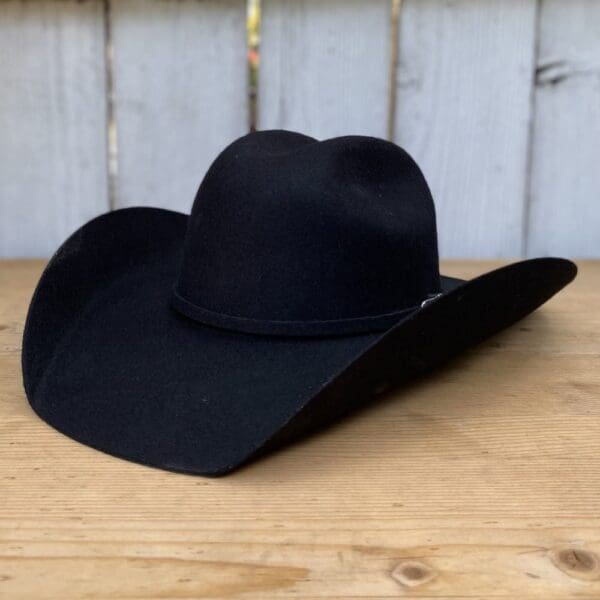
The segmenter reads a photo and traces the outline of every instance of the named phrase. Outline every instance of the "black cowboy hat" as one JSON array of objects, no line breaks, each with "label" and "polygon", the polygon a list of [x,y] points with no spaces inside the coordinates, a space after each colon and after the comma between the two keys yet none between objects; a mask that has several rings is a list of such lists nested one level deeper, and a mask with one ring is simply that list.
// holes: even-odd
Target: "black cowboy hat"
[{"label": "black cowboy hat", "polygon": [[434,204],[421,171],[407,153],[392,143],[368,137],[344,137],[321,141],[285,130],[249,134],[230,145],[215,161],[201,184],[190,215],[153,208],[122,209],[96,218],[74,233],[51,259],[38,284],[29,311],[23,341],[24,386],[32,407],[42,419],[72,438],[113,455],[165,469],[205,475],[224,474],[264,452],[320,427],[383,391],[432,368],[530,313],[575,277],[575,264],[556,258],[524,260],[467,281],[439,276]]}]

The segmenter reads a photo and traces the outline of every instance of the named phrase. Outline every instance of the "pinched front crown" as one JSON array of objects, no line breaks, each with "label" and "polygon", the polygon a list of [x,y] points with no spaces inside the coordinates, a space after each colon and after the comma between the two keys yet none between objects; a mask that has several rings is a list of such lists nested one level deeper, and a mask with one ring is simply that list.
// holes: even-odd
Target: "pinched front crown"
[{"label": "pinched front crown", "polygon": [[193,318],[214,325],[261,334],[294,335],[324,335],[385,329],[440,288],[434,205],[427,184],[414,160],[398,146],[379,139],[355,136],[336,138],[320,142],[303,135],[280,130],[249,134],[233,143],[220,154],[207,173],[196,197],[189,222],[181,271],[174,292],[174,307]]}]

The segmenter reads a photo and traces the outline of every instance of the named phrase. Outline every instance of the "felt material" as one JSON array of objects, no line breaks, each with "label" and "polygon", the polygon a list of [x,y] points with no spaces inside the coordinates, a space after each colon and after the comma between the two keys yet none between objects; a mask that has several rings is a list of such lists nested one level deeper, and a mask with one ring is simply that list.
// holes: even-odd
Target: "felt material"
[{"label": "felt material", "polygon": [[216,159],[203,180],[192,209],[185,242],[185,257],[176,288],[174,305],[185,314],[207,324],[260,334],[293,335],[322,335],[387,330],[408,310],[440,290],[435,214],[431,194],[418,166],[405,151],[388,141],[351,135],[318,142],[312,138],[291,132],[270,131],[252,134],[235,141]]},{"label": "felt material", "polygon": [[[233,144],[216,161],[201,186],[191,217],[175,212],[149,208],[124,209],[96,218],[71,236],[49,262],[32,300],[23,338],[23,374],[26,393],[32,407],[46,422],[75,439],[116,456],[166,469],[205,475],[221,474],[331,422],[383,391],[430,369],[534,310],[575,276],[576,266],[563,259],[536,259],[516,263],[467,282],[438,276],[433,204],[420,172],[406,154],[387,143],[361,137],[319,143],[298,134],[274,132],[253,134]],[[225,316],[257,321],[268,329],[260,334],[249,333],[234,320],[215,327],[173,306],[173,283],[189,303]],[[341,335],[317,329],[325,322],[368,318],[409,309],[383,331],[369,328]],[[301,330],[283,335],[269,324],[283,322]],[[279,194],[279,205],[269,193],[269,173]],[[419,306],[434,289],[444,293],[423,307]],[[247,164],[256,153],[258,173],[253,174]],[[317,188],[324,185],[323,206],[319,206]],[[393,247],[403,244],[404,262]],[[347,183],[357,167],[365,172]],[[395,181],[394,160],[403,176]],[[327,173],[339,184],[337,196]],[[281,231],[292,237],[288,247]],[[353,272],[348,255],[358,264]]]}]

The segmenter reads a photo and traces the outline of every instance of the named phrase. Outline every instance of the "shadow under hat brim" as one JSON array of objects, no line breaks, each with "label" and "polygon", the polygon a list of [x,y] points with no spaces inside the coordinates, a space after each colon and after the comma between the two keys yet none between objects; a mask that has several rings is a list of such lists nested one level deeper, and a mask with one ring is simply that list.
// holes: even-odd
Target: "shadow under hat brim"
[{"label": "shadow under hat brim", "polygon": [[222,475],[256,457],[327,424],[385,390],[423,373],[530,313],[575,277],[576,266],[567,260],[551,258],[527,260],[503,267],[467,282],[443,277],[443,294],[385,332],[347,336],[311,338],[275,337],[238,333],[203,325],[178,314],[169,303],[180,262],[188,215],[154,208],[133,208],[116,211],[94,219],[71,236],[50,261],[39,282],[30,307],[23,340],[23,374],[26,393],[33,410],[53,427],[78,441],[118,457],[169,470],[204,475]]}]

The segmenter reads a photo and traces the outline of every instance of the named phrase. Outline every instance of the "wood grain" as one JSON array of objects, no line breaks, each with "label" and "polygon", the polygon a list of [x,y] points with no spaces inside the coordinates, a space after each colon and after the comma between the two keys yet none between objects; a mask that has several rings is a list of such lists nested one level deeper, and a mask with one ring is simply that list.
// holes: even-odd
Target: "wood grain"
[{"label": "wood grain", "polygon": [[[164,472],[109,457],[66,438],[37,419],[23,396],[20,373],[20,342],[26,307],[43,263],[18,261],[0,264],[0,597],[13,599],[250,598],[487,598],[598,599],[600,590],[600,262],[581,263],[577,280],[534,315],[462,356],[423,381],[413,383],[327,431],[281,451],[224,479],[207,479]],[[450,262],[443,271],[470,278],[493,267],[489,262]]]},{"label": "wood grain", "polygon": [[405,0],[402,7],[400,26],[399,70],[397,79],[396,140],[410,152],[421,166],[432,189],[437,208],[441,255],[446,257],[519,256],[523,252],[524,210],[527,187],[528,145],[536,26],[534,0],[493,0],[482,2],[467,0]]},{"label": "wood grain", "polygon": [[106,93],[105,86],[104,36],[101,1],[43,0],[32,2],[24,0],[0,1],[0,256],[46,256],[54,252],[60,243],[84,222],[108,209],[105,122]]},{"label": "wood grain", "polygon": [[388,0],[320,0],[262,0],[263,11],[261,41],[261,65],[259,77],[259,128],[264,129],[281,128],[295,130],[320,138],[354,134],[362,134],[385,137],[388,93],[389,31],[390,4]]},{"label": "wood grain", "polygon": [[189,212],[199,184],[211,162],[226,145],[247,131],[247,98],[245,30],[245,0],[183,0],[177,1],[129,0],[111,2],[111,25],[113,48],[114,111],[117,131],[118,169],[115,188],[116,206],[151,205]]},{"label": "wood grain", "polygon": [[535,120],[533,132],[531,190],[531,204],[529,212],[527,251],[528,255],[563,254],[574,256],[598,256],[600,249],[600,171],[598,167],[600,154],[600,3],[590,0],[576,0],[566,4],[558,0],[545,0],[541,3],[537,84],[535,94]]}]

